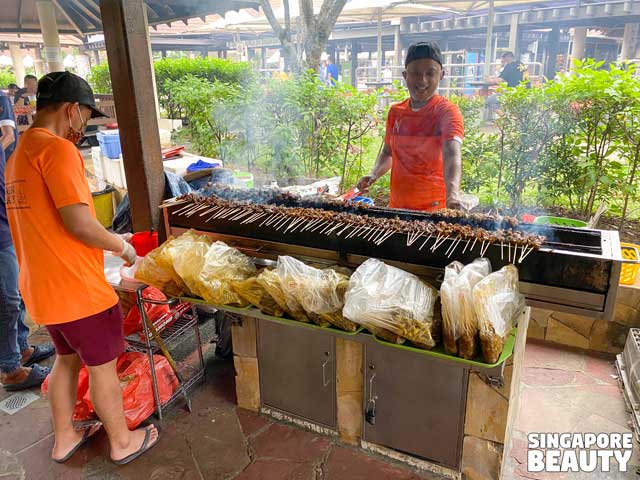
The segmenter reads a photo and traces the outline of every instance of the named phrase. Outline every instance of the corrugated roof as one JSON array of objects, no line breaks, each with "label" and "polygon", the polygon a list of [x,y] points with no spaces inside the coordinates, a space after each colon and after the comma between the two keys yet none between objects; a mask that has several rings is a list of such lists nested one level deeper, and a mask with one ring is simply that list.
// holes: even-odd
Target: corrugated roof
[{"label": "corrugated roof", "polygon": [[[215,14],[223,15],[227,12],[244,8],[257,8],[257,2],[253,0],[145,0],[149,24],[157,25]],[[78,34],[82,35],[101,32],[102,28],[100,17],[99,0],[52,0],[56,8],[58,26],[60,33]],[[38,33],[40,29],[36,6],[36,0],[0,0],[0,32],[11,33]]]}]

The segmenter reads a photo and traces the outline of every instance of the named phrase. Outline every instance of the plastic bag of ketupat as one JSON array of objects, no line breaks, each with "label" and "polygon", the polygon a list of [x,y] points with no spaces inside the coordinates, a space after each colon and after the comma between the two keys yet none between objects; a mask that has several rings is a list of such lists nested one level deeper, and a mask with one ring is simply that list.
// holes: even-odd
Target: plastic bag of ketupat
[{"label": "plastic bag of ketupat", "polygon": [[491,266],[489,260],[484,258],[480,258],[465,266],[458,262],[454,262],[445,268],[445,276],[440,292],[442,306],[444,346],[447,352],[468,359],[474,358],[477,353],[478,324],[472,296],[474,286],[491,272]]},{"label": "plastic bag of ketupat", "polygon": [[204,262],[196,283],[197,294],[203,298],[209,303],[216,305],[230,305],[246,306],[250,303],[241,298],[232,287],[233,283],[243,281],[257,274],[257,270],[252,259],[236,249],[229,246],[222,242],[218,241],[210,246],[204,257]]},{"label": "plastic bag of ketupat", "polygon": [[342,308],[344,304],[344,297],[348,284],[348,277],[330,268],[320,269],[309,266],[291,256],[279,256],[276,271],[280,280],[289,311],[299,313],[301,309],[307,317],[320,326],[326,326],[333,325],[348,331],[353,331],[357,330],[357,325],[343,318],[342,313]]},{"label": "plastic bag of ketupat", "polygon": [[269,293],[265,287],[259,282],[260,274],[256,277],[252,277],[242,281],[233,282],[232,287],[237,294],[243,299],[249,303],[259,308],[264,314],[277,317],[283,317],[284,310]]},{"label": "plastic bag of ketupat", "polygon": [[188,291],[187,287],[173,268],[171,259],[167,253],[167,247],[175,240],[171,236],[167,241],[157,248],[148,253],[140,262],[134,277],[140,281],[157,288],[168,295],[177,297],[182,295]]},{"label": "plastic bag of ketupat", "polygon": [[518,292],[518,269],[513,265],[507,265],[500,270],[490,274],[477,283],[473,289],[473,303],[477,317],[480,342],[485,363],[493,364],[497,362],[503,349],[506,340],[513,326],[513,321],[516,313],[524,308],[525,304],[524,296]]},{"label": "plastic bag of ketupat", "polygon": [[351,278],[348,291],[345,296],[344,317],[365,327],[382,328],[408,340],[419,347],[427,349],[433,348],[441,339],[441,324],[434,320],[434,307],[438,293],[435,289],[412,274],[388,265],[377,259],[369,259],[359,266]]},{"label": "plastic bag of ketupat", "polygon": [[198,295],[197,289],[199,276],[204,264],[206,255],[212,243],[209,237],[205,235],[199,235],[190,229],[165,246],[163,258],[170,262],[173,269],[188,288],[191,294]]}]

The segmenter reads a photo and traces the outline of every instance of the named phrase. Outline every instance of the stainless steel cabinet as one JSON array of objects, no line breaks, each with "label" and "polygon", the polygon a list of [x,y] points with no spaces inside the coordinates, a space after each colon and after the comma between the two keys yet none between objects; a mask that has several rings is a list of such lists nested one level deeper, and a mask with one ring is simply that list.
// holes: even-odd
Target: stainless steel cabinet
[{"label": "stainless steel cabinet", "polygon": [[336,428],[335,338],[331,335],[303,327],[297,327],[261,320],[258,324],[258,356],[262,404],[332,428]]},{"label": "stainless steel cabinet", "polygon": [[373,426],[365,417],[363,433],[364,440],[425,458],[431,461],[453,468],[459,465],[462,445],[468,376],[468,371],[463,367],[425,356],[378,344],[367,344],[365,350],[365,387],[363,407],[367,412],[375,402],[375,422]]}]

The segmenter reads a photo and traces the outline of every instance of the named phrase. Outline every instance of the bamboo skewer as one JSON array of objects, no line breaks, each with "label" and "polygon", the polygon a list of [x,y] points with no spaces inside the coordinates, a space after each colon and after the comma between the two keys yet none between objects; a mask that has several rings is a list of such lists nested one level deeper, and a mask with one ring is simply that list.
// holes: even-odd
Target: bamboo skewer
[{"label": "bamboo skewer", "polygon": [[427,238],[422,244],[419,248],[419,251],[421,251],[425,246],[428,242],[429,240],[433,235],[434,234],[430,234]]}]

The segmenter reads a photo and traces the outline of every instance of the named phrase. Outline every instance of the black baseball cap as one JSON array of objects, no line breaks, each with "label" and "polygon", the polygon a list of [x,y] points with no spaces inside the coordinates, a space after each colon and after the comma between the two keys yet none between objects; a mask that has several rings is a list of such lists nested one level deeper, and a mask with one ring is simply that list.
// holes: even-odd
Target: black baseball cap
[{"label": "black baseball cap", "polygon": [[78,103],[91,109],[92,113],[91,118],[102,117],[108,116],[96,108],[95,100],[92,89],[84,79],[70,72],[62,71],[64,72],[53,72],[44,76],[38,81],[37,96],[37,103],[36,107],[38,110],[40,101],[53,102],[63,102]]},{"label": "black baseball cap", "polygon": [[405,67],[415,60],[426,59],[431,59],[437,62],[443,67],[443,60],[441,51],[438,45],[434,42],[419,42],[414,44],[413,44],[408,48],[405,61]]}]

